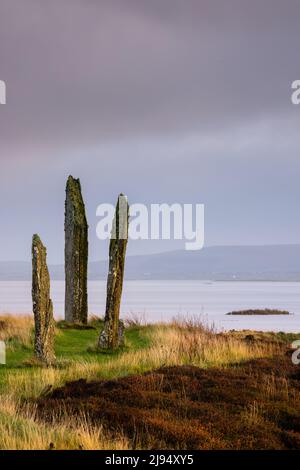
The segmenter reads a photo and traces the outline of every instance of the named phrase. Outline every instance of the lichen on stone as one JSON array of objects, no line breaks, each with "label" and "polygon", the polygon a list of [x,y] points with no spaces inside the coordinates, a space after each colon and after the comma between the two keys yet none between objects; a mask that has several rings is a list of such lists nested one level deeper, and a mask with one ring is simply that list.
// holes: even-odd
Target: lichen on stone
[{"label": "lichen on stone", "polygon": [[83,198],[82,196],[80,180],[69,176],[66,188],[65,217],[65,279],[66,283],[65,298],[65,320],[72,323],[87,323],[88,315],[87,284],[88,256],[88,226]]},{"label": "lichen on stone", "polygon": [[40,361],[48,365],[52,364],[55,360],[54,345],[54,330],[53,307],[52,301],[50,297],[50,278],[46,260],[47,253],[45,248],[38,235],[34,235],[32,242],[32,295],[35,330],[34,349],[36,358]]},{"label": "lichen on stone", "polygon": [[126,250],[128,239],[128,230],[129,208],[127,199],[123,194],[119,194],[112,230],[109,252],[109,266],[107,284],[107,293],[105,319],[104,328],[99,337],[99,347],[103,349],[114,349],[120,346],[124,345],[124,325],[119,321],[121,299],[122,293],[124,274]]}]

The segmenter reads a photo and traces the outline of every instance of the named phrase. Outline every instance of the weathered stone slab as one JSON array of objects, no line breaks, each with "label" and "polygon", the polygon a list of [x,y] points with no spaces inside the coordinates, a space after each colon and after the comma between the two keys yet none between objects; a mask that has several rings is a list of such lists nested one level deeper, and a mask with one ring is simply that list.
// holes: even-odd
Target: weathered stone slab
[{"label": "weathered stone slab", "polygon": [[119,195],[112,230],[109,252],[109,270],[107,284],[107,294],[105,320],[104,328],[99,337],[99,347],[106,349],[114,349],[124,344],[124,325],[119,321],[121,299],[122,293],[124,273],[126,251],[128,239],[128,226],[129,208],[127,198],[122,194]]},{"label": "weathered stone slab", "polygon": [[84,203],[81,190],[80,180],[69,176],[66,188],[65,217],[65,314],[65,321],[73,323],[81,323],[86,324],[88,319],[88,305],[87,282],[88,258],[88,226],[86,216]]},{"label": "weathered stone slab", "polygon": [[38,235],[34,235],[32,243],[32,291],[33,309],[35,325],[35,330],[34,349],[37,359],[49,365],[55,361],[54,344],[54,330],[53,305],[50,296],[50,279],[46,259],[47,254],[46,249],[42,243]]}]

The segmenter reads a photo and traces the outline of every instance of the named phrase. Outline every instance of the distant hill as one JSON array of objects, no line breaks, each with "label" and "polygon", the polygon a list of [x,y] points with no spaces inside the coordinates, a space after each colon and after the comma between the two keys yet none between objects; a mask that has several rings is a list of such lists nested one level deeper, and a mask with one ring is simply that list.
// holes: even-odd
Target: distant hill
[{"label": "distant hill", "polygon": [[[233,246],[207,247],[200,251],[175,251],[149,255],[128,256],[126,266],[126,279],[139,280],[194,280],[249,280],[300,281],[300,245],[278,245],[274,246]],[[31,264],[26,262],[0,262],[0,281],[16,280],[31,280]],[[106,261],[90,262],[89,269],[89,280],[106,279],[108,265]],[[53,265],[49,267],[52,280],[64,280],[64,265]]]}]

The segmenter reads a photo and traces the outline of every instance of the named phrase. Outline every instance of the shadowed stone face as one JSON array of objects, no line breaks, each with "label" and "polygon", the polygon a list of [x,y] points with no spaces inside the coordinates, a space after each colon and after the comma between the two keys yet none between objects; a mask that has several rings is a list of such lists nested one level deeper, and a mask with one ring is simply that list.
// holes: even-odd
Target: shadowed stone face
[{"label": "shadowed stone face", "polygon": [[53,363],[55,359],[54,348],[54,330],[53,307],[50,297],[50,279],[46,259],[46,249],[42,243],[38,235],[34,235],[32,245],[32,291],[33,309],[35,325],[35,341],[34,345],[36,358],[47,364]]},{"label": "shadowed stone face", "polygon": [[85,207],[82,196],[80,181],[70,176],[67,180],[65,210],[65,278],[66,282],[65,301],[65,320],[69,322],[87,323],[88,314],[87,291],[88,248],[88,226],[85,211]]},{"label": "shadowed stone face", "polygon": [[99,348],[113,349],[124,344],[124,328],[122,323],[119,319],[121,299],[123,284],[125,260],[128,237],[128,222],[129,210],[127,198],[121,194],[118,199],[115,216],[113,223],[109,252],[109,270],[107,284],[107,294],[105,320],[104,328],[99,337]]}]

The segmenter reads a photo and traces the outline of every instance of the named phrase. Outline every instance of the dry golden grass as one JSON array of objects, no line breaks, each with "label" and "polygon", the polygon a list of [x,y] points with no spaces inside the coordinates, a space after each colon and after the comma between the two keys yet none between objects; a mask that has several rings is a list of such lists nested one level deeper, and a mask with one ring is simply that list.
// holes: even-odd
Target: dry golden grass
[{"label": "dry golden grass", "polygon": [[53,448],[58,450],[69,449],[100,450],[124,450],[128,449],[128,441],[121,435],[113,438],[101,427],[96,427],[91,424],[86,416],[69,417],[68,419],[57,423],[53,415],[53,423],[45,423],[38,420],[35,415],[35,409],[33,405],[21,406],[16,398],[7,395],[1,397],[0,408],[0,450],[45,450]]},{"label": "dry golden grass", "polygon": [[117,359],[111,360],[105,365],[105,369],[101,371],[101,376],[121,376],[130,373],[139,373],[165,366],[192,365],[205,368],[210,367],[225,367],[231,364],[256,358],[269,356],[275,353],[275,346],[268,344],[248,344],[241,339],[236,339],[227,335],[218,335],[199,324],[193,324],[175,321],[170,325],[159,325],[150,332],[151,345],[148,349],[125,353]]},{"label": "dry golden grass", "polygon": [[245,422],[246,424],[251,426],[264,423],[263,410],[263,408],[260,403],[257,402],[257,400],[255,400],[247,406],[242,414],[242,418]]},{"label": "dry golden grass", "polygon": [[[164,366],[193,365],[204,368],[211,367],[225,367],[231,364],[259,357],[271,356],[275,350],[274,344],[253,343],[249,344],[241,339],[228,335],[219,335],[196,321],[178,320],[168,325],[162,324],[144,328],[149,340],[149,346],[142,349],[128,351],[116,356],[108,356],[106,361],[100,362],[96,359],[62,363],[56,368],[31,367],[7,370],[4,375],[0,409],[0,449],[48,449],[51,442],[55,442],[55,448],[64,449],[127,449],[129,444],[122,436],[113,441],[101,427],[93,427],[86,416],[70,417],[68,421],[55,423],[55,413],[53,417],[53,426],[41,422],[36,418],[33,406],[20,406],[22,399],[36,398],[46,391],[62,385],[66,382],[84,378],[88,380],[117,377],[144,372]],[[33,322],[30,317],[17,317],[2,316],[0,320],[5,325],[0,331],[0,339],[16,338],[17,341],[27,345],[31,343]]]},{"label": "dry golden grass", "polygon": [[4,341],[17,342],[22,345],[27,346],[31,345],[32,339],[32,334],[34,325],[32,316],[26,315],[13,316],[11,315],[0,315],[0,340]]}]

